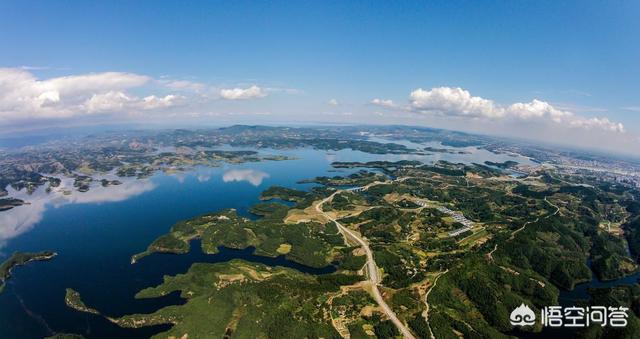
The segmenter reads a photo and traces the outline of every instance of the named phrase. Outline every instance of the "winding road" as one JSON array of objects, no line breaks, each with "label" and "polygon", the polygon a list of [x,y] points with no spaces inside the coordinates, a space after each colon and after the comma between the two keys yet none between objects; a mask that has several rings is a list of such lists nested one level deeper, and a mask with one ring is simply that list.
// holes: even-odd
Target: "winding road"
[{"label": "winding road", "polygon": [[365,251],[367,259],[367,274],[371,283],[372,291],[374,298],[380,307],[387,316],[394,324],[402,334],[404,338],[413,339],[415,338],[403,322],[399,320],[393,311],[384,300],[378,288],[379,281],[378,269],[374,259],[373,254],[367,242],[356,233],[341,224],[322,210],[322,206],[327,202],[333,199],[334,196],[343,191],[337,191],[314,206],[316,211],[320,213],[335,224],[345,240],[350,239],[359,244]]},{"label": "winding road", "polygon": [[429,312],[430,308],[428,301],[429,294],[430,294],[432,290],[436,287],[438,279],[449,271],[449,269],[446,269],[446,270],[442,272],[435,277],[433,285],[428,290],[425,295],[424,301],[425,305],[425,309],[422,314],[427,324],[427,327],[429,331],[430,337],[432,339],[436,339],[431,328],[428,317]]},{"label": "winding road", "polygon": [[[535,223],[539,221],[541,217],[539,217],[535,219],[536,220],[526,222],[519,228],[512,232],[511,237],[510,235],[509,241],[514,239],[516,234],[525,229],[528,224]],[[546,195],[543,200],[555,209],[556,207],[556,211],[543,217],[545,219],[554,216],[559,213],[560,209],[559,207],[548,201]],[[488,259],[492,262],[493,262],[493,254],[498,248],[498,244],[494,245],[494,249],[490,251],[487,255]]]}]

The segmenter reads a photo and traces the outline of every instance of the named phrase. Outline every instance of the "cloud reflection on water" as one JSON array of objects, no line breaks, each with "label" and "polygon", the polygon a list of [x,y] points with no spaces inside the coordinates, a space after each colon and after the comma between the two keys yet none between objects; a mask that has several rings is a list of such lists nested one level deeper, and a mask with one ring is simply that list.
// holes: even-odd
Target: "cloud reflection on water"
[{"label": "cloud reflection on water", "polygon": [[[32,229],[34,225],[41,221],[44,213],[50,207],[58,207],[70,204],[84,204],[122,201],[154,189],[157,186],[148,179],[139,180],[131,179],[119,185],[104,187],[100,185],[92,186],[88,192],[80,192],[73,190],[72,179],[63,179],[61,185],[50,192],[46,192],[45,187],[41,187],[30,195],[24,190],[18,191],[8,188],[9,196],[23,200],[29,204],[21,206],[0,213],[0,250],[8,240],[16,237]],[[65,191],[72,192],[65,195]]]},{"label": "cloud reflection on water", "polygon": [[235,182],[246,181],[255,186],[259,186],[265,178],[269,177],[268,173],[262,171],[249,169],[242,170],[229,170],[223,174],[223,182]]}]

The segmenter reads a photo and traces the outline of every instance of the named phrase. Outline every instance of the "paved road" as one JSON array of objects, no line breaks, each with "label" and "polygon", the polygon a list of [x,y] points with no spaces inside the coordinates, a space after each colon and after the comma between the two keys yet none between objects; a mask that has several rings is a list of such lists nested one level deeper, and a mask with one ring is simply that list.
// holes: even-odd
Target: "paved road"
[{"label": "paved road", "polygon": [[384,300],[378,288],[379,280],[378,269],[368,244],[359,235],[341,224],[322,210],[322,205],[334,198],[334,195],[342,191],[337,191],[323,200],[315,206],[316,210],[332,222],[334,222],[338,229],[345,238],[348,238],[358,243],[365,251],[367,259],[367,273],[372,286],[372,292],[376,301],[380,307],[402,334],[404,338],[413,339],[415,338],[404,324],[397,317],[393,311]]}]

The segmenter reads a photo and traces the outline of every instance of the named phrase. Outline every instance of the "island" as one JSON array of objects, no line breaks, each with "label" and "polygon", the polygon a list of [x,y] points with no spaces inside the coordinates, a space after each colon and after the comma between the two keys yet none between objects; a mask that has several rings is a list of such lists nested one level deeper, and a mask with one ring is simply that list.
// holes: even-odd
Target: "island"
[{"label": "island", "polygon": [[50,260],[58,254],[56,252],[48,251],[44,251],[42,252],[37,252],[33,253],[29,252],[17,252],[15,253],[0,265],[0,292],[2,292],[4,288],[6,281],[10,278],[12,270],[17,266],[24,265],[30,262],[35,261],[43,261]]},{"label": "island", "polygon": [[508,161],[500,162],[485,161],[484,164],[495,167],[499,168],[504,169],[512,168],[518,165],[518,162],[510,160],[506,160]]},{"label": "island", "polygon": [[66,288],[65,304],[69,307],[81,312],[99,315],[100,314],[97,310],[87,307],[82,300],[80,294],[76,291],[70,288]]},{"label": "island", "polygon": [[470,152],[469,151],[459,150],[448,148],[438,148],[430,146],[428,146],[423,148],[424,151],[438,153],[457,154],[470,154]]}]

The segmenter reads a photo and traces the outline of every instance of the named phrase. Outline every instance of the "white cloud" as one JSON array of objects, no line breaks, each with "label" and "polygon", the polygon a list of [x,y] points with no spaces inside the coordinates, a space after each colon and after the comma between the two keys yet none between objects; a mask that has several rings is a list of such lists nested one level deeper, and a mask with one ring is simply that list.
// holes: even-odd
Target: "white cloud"
[{"label": "white cloud", "polygon": [[440,113],[450,115],[459,115],[473,117],[497,118],[504,115],[504,111],[495,105],[493,101],[478,97],[471,96],[469,92],[461,88],[440,87],[429,90],[424,90],[421,88],[414,90],[410,95],[411,106],[416,110],[420,111]]},{"label": "white cloud", "polygon": [[624,126],[620,123],[611,122],[607,117],[601,118],[595,117],[591,118],[587,118],[576,115],[572,112],[560,110],[554,107],[550,104],[546,102],[535,99],[528,103],[516,103],[509,106],[506,110],[508,116],[522,120],[538,120],[552,122],[565,127],[576,128],[581,128],[587,130],[597,129],[608,132],[624,133]]},{"label": "white cloud", "polygon": [[0,124],[18,121],[28,121],[38,119],[66,118],[83,115],[108,112],[127,113],[131,110],[144,110],[171,106],[178,97],[173,95],[168,95],[164,97],[148,96],[142,99],[127,93],[128,89],[138,88],[147,84],[152,78],[142,75],[119,72],[109,72],[59,77],[42,80],[37,78],[26,69],[16,68],[0,68]]},{"label": "white cloud", "polygon": [[220,97],[224,99],[231,100],[244,100],[248,99],[265,97],[266,93],[259,87],[255,85],[253,85],[247,88],[243,88],[221,89],[220,92]]},{"label": "white cloud", "polygon": [[[49,78],[40,78],[34,72],[40,68],[19,67],[15,68],[0,68],[0,131],[7,130],[11,132],[41,128],[45,126],[91,123],[106,121],[135,121],[148,118],[149,111],[154,111],[154,120],[201,116],[208,111],[226,110],[218,114],[227,114],[228,107],[223,100],[242,100],[265,97],[276,93],[293,94],[301,94],[300,90],[283,87],[266,87],[249,84],[239,84],[234,88],[227,88],[201,82],[163,77],[155,78],[134,73],[116,72],[92,73]],[[249,105],[245,114],[255,114],[255,107]]]},{"label": "white cloud", "polygon": [[160,80],[159,83],[168,88],[176,90],[189,90],[197,92],[202,91],[208,87],[204,84],[200,83],[186,80]]},{"label": "white cloud", "polygon": [[55,103],[60,101],[60,95],[58,91],[46,91],[48,92],[44,92],[38,96],[38,102],[39,100],[41,106],[47,104],[47,102],[51,103]]},{"label": "white cloud", "polygon": [[[547,102],[536,99],[526,103],[514,103],[508,106],[502,106],[489,99],[471,95],[469,91],[456,87],[439,87],[426,90],[419,88],[411,92],[408,110],[419,113],[434,114],[445,116],[464,117],[478,119],[484,119],[489,121],[532,122],[547,124],[551,124],[556,127],[587,130],[596,130],[615,133],[625,133],[623,124],[612,121],[605,117],[583,117],[570,111],[559,109]],[[389,108],[399,108],[391,100],[373,99],[370,103]]]},{"label": "white cloud", "polygon": [[106,90],[125,89],[139,87],[148,82],[150,78],[146,76],[131,73],[113,72],[106,72],[104,73],[95,73],[83,75],[59,77],[37,82],[42,88],[48,88],[59,91],[62,95],[67,94],[72,94],[92,92],[98,92]]},{"label": "white cloud", "polygon": [[122,92],[111,91],[103,94],[95,94],[88,100],[85,103],[86,110],[90,113],[116,112],[125,110],[127,111],[139,109],[144,110],[151,110],[161,108],[165,108],[173,106],[177,101],[183,98],[182,96],[172,95],[167,95],[163,97],[159,97],[152,95],[143,98],[131,97]]},{"label": "white cloud", "polygon": [[572,115],[571,113],[557,109],[550,104],[546,102],[535,99],[528,103],[515,103],[508,107],[507,112],[513,116],[524,119],[547,118],[555,122],[560,123],[565,118]]},{"label": "white cloud", "polygon": [[122,92],[118,91],[108,91],[110,92],[99,94],[95,94],[90,97],[85,103],[86,110],[90,113],[111,112],[121,110],[129,103],[134,100]]},{"label": "white cloud", "polygon": [[394,102],[392,100],[388,99],[384,99],[374,98],[375,99],[371,100],[371,104],[372,104],[388,108],[396,108],[396,106]]},{"label": "white cloud", "polygon": [[625,133],[625,129],[623,124],[610,121],[608,118],[605,117],[601,118],[596,117],[587,119],[581,118],[576,118],[568,123],[573,127],[578,127],[583,128],[589,130],[594,129],[598,129],[610,132]]},{"label": "white cloud", "polygon": [[329,105],[334,106],[338,106],[339,104],[338,100],[334,98],[333,98],[328,101],[328,103]]},{"label": "white cloud", "polygon": [[146,110],[151,109],[164,108],[173,106],[177,101],[185,97],[174,95],[167,95],[163,97],[159,97],[152,95],[143,98],[139,105],[141,108]]}]

